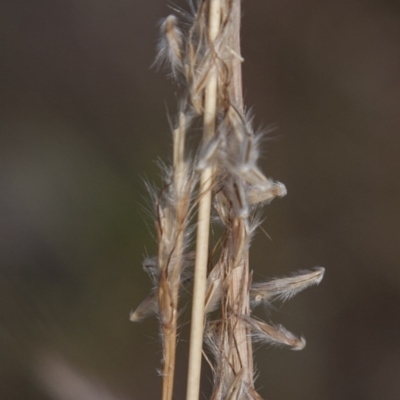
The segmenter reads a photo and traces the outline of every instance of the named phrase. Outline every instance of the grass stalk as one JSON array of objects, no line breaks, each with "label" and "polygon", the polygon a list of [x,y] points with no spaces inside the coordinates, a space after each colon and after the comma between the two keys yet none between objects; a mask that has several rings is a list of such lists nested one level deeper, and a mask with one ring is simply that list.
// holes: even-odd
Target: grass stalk
[{"label": "grass stalk", "polygon": [[[158,47],[157,63],[168,63],[173,79],[182,81],[186,90],[173,136],[174,148],[172,169],[165,168],[164,184],[160,190],[153,192],[158,244],[158,256],[144,260],[144,267],[152,279],[154,286],[149,294],[131,315],[133,322],[155,313],[159,316],[163,350],[163,400],[172,400],[174,383],[180,292],[187,292],[192,260],[189,251],[193,229],[190,213],[198,203],[198,215],[195,240],[194,275],[189,357],[186,400],[199,400],[203,342],[207,348],[206,359],[213,371],[214,385],[211,400],[261,400],[254,387],[253,341],[271,345],[285,346],[293,350],[302,350],[306,340],[297,337],[283,327],[256,319],[251,314],[253,308],[261,304],[268,306],[273,301],[286,301],[301,291],[321,281],[325,270],[321,267],[265,282],[252,283],[249,261],[249,251],[251,239],[260,223],[260,209],[275,198],[287,195],[285,186],[266,177],[258,166],[260,135],[252,129],[252,118],[243,108],[240,39],[241,0],[198,0],[189,13],[175,9],[186,22],[186,32],[181,32],[178,18],[172,14],[166,18],[161,26],[162,35]],[[195,156],[185,158],[185,139],[191,120],[203,117],[203,134],[201,144]],[[209,251],[212,206],[215,213],[213,220],[222,232]],[[196,195],[196,181],[199,187]]]},{"label": "grass stalk", "polygon": [[[250,284],[249,257],[249,247],[246,245],[246,249],[238,265],[233,264],[228,275],[228,285],[229,291],[227,295],[227,309],[231,311],[232,316],[228,321],[229,326],[224,339],[228,341],[224,345],[237,350],[235,351],[230,350],[228,360],[235,371],[236,376],[241,373],[241,380],[243,385],[249,389],[254,389],[253,365],[253,356],[252,343],[249,328],[242,319],[237,317],[241,315],[246,316],[250,314],[249,286]],[[241,67],[242,60],[237,57],[233,57],[231,61],[232,63],[232,83],[230,87],[230,96],[241,114],[243,114],[242,74]],[[233,0],[231,9],[232,41],[232,48],[235,54],[240,55],[241,51],[240,46],[241,0]],[[237,237],[243,240],[247,240],[247,222],[241,218],[236,217],[233,222],[233,232],[238,231]],[[231,259],[237,259],[237,254],[232,254]]]},{"label": "grass stalk", "polygon": [[[213,170],[212,166],[208,166],[203,170],[200,180],[200,193],[197,230],[196,239],[196,256],[195,261],[192,311],[189,356],[186,400],[197,400],[199,396],[202,356],[204,321],[204,313],[206,289],[207,277],[207,271],[209,252],[209,238],[212,192],[212,182]],[[203,142],[209,141],[213,136],[215,132],[216,117],[217,111],[217,83],[218,75],[215,66],[211,70],[205,92],[205,100],[203,121],[204,125],[203,132]],[[212,44],[218,35],[221,14],[221,9],[220,0],[212,0],[210,3],[209,16],[209,40]]]}]

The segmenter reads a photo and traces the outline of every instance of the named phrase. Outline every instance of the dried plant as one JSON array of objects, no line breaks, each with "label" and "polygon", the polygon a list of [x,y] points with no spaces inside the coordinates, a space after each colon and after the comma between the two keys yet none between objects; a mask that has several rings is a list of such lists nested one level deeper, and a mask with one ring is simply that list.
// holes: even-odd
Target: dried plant
[{"label": "dried plant", "polygon": [[[302,290],[321,281],[325,270],[321,266],[310,271],[301,271],[295,275],[260,283],[252,283],[249,265],[249,248],[252,237],[260,223],[261,206],[287,194],[285,186],[266,177],[259,168],[260,134],[253,131],[251,114],[245,112],[242,98],[240,40],[240,0],[198,0],[196,5],[190,3],[190,13],[176,8],[176,14],[166,18],[161,25],[161,33],[156,64],[169,66],[172,76],[184,89],[179,113],[173,127],[173,162],[170,168],[165,167],[164,183],[160,190],[152,190],[158,245],[158,256],[144,260],[144,268],[151,278],[154,286],[147,298],[131,314],[131,321],[138,321],[151,314],[158,314],[163,347],[163,400],[172,400],[179,310],[178,303],[179,293],[193,277],[191,244],[195,240],[193,299],[187,393],[187,400],[198,400],[203,341],[211,357],[207,357],[214,375],[214,388],[211,398],[217,400],[261,399],[254,387],[252,339],[267,344],[286,346],[294,350],[301,350],[305,345],[305,340],[297,337],[284,328],[251,317],[251,308],[261,303],[267,304],[275,300],[287,300]],[[194,157],[190,157],[184,142],[194,121],[202,119],[203,139]],[[222,226],[222,234],[209,249],[210,223]],[[193,221],[193,210],[197,210],[197,225]],[[211,221],[212,209],[215,215]]]}]

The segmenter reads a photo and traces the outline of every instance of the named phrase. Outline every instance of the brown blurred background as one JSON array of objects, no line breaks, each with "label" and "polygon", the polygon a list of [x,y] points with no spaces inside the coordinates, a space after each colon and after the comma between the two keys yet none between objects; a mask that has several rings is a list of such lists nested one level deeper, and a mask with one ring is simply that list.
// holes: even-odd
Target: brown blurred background
[{"label": "brown blurred background", "polygon": [[[159,20],[170,12],[164,0],[51,0],[2,0],[0,16],[1,54],[0,234],[0,400],[151,400],[159,398],[161,382],[156,370],[161,357],[156,320],[134,325],[127,320],[130,312],[146,294],[151,284],[141,268],[142,257],[155,251],[150,221],[142,210],[146,195],[142,178],[158,181],[156,158],[168,159],[171,148],[167,111],[175,110],[176,90],[163,73],[149,68],[154,58]],[[266,207],[264,227],[273,240],[260,233],[254,243],[251,257],[256,279],[288,274],[295,270],[319,265],[326,266],[325,281],[271,312],[271,319],[306,337],[308,345],[302,352],[261,348],[257,349],[258,386],[263,397],[273,400],[396,400],[400,398],[400,185],[400,2],[387,0],[251,1],[243,1],[242,45],[245,100],[254,109],[256,126],[279,126],[264,143],[263,171],[288,185],[288,196]],[[184,399],[187,361],[187,324],[180,345],[176,399]],[[210,393],[210,374],[205,367],[202,399]]]}]

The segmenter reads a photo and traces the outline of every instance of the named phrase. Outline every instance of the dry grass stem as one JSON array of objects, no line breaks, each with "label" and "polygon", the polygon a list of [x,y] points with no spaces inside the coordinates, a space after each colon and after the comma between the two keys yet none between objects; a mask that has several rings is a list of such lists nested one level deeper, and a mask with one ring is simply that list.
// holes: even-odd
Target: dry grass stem
[{"label": "dry grass stem", "polygon": [[[254,385],[253,342],[283,346],[296,350],[304,349],[305,341],[279,326],[259,320],[251,316],[251,308],[277,300],[287,300],[308,287],[319,284],[324,274],[324,269],[319,267],[290,276],[253,284],[249,263],[249,250],[252,238],[261,222],[261,207],[287,194],[285,185],[266,177],[259,166],[260,136],[252,127],[252,116],[245,112],[242,94],[240,36],[240,0],[198,0],[189,13],[176,8],[180,19],[173,15],[166,18],[161,25],[161,37],[155,64],[168,65],[172,79],[180,82],[185,91],[176,122],[173,127],[173,161],[171,167],[164,167],[163,186],[158,190],[152,190],[158,249],[157,256],[145,259],[144,266],[153,283],[150,293],[129,317],[134,322],[153,314],[158,314],[163,350],[163,400],[171,400],[173,396],[179,309],[179,296],[192,280],[194,262],[194,278],[189,361],[186,400],[199,400],[201,363],[203,353],[212,368],[214,384],[211,400],[262,400]],[[203,137],[194,157],[188,157],[185,143],[193,120],[203,123]],[[212,237],[212,247],[209,251],[210,224],[218,225],[220,234]],[[197,208],[197,226],[193,221],[193,211]],[[193,257],[193,238],[196,242]],[[203,350],[204,341],[207,351]]]},{"label": "dry grass stem", "polygon": [[[198,221],[196,240],[196,255],[194,275],[193,300],[190,338],[189,361],[186,398],[189,400],[199,398],[202,353],[206,290],[207,274],[207,270],[209,250],[209,235],[212,194],[211,192],[213,172],[213,167],[210,165],[204,168],[201,174],[200,183],[200,191],[201,197],[199,202]],[[214,135],[217,111],[217,69],[212,65],[209,73],[208,82],[205,91],[205,99],[203,119],[204,126],[203,133],[203,142],[205,143],[211,140]],[[220,0],[211,0],[209,10],[209,18],[208,39],[212,47],[217,36],[219,29],[221,9]]]}]

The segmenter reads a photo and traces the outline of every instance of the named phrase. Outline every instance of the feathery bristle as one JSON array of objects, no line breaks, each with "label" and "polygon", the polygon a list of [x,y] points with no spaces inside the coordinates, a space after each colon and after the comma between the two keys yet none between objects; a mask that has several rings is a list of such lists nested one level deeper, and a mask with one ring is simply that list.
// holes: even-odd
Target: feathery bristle
[{"label": "feathery bristle", "polygon": [[142,266],[143,264],[143,269],[149,276],[153,283],[154,284],[158,283],[159,271],[157,259],[156,257],[146,257],[143,261]]},{"label": "feathery bristle", "polygon": [[178,72],[182,71],[182,54],[183,38],[182,33],[178,27],[178,21],[177,17],[173,15],[169,15],[162,23],[160,27],[160,32],[161,34],[159,42],[157,46],[157,55],[154,64],[159,66],[163,64],[166,64],[170,66],[172,75],[176,80]]},{"label": "feathery bristle", "polygon": [[210,167],[217,156],[218,151],[221,143],[221,139],[219,137],[215,137],[207,142],[203,145],[200,151],[199,156],[197,167],[197,170],[201,171],[208,167]]}]

